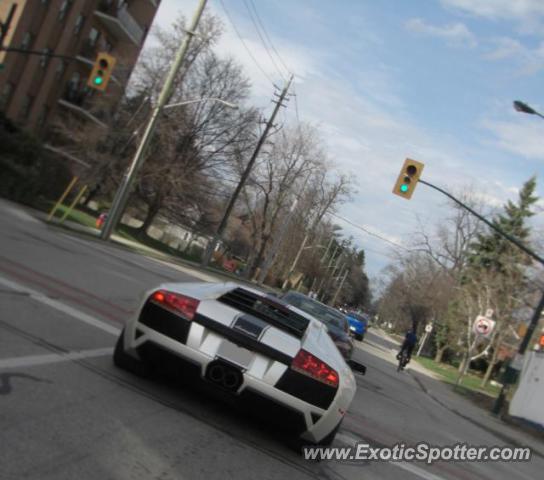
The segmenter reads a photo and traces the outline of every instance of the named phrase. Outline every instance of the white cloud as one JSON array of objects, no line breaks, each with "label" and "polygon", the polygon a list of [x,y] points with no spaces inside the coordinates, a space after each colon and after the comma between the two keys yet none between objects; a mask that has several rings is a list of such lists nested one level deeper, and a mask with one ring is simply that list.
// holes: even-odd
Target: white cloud
[{"label": "white cloud", "polygon": [[538,160],[544,163],[544,127],[541,122],[537,123],[526,121],[499,121],[486,119],[482,122],[482,126],[493,134],[495,138],[494,142],[496,146],[508,152],[517,154],[529,159]]},{"label": "white cloud", "polygon": [[535,48],[529,48],[518,40],[508,37],[501,37],[490,40],[493,46],[491,51],[484,55],[484,58],[491,61],[513,60],[519,64],[518,75],[532,75],[544,69],[544,42],[542,42]]},{"label": "white cloud", "polygon": [[449,45],[460,46],[466,46],[473,47],[477,45],[476,39],[473,33],[462,23],[454,23],[443,26],[435,26],[427,23],[423,20],[419,18],[414,18],[407,21],[405,25],[408,30],[416,33],[445,39]]},{"label": "white cloud", "polygon": [[491,19],[509,19],[528,20],[535,17],[544,17],[544,2],[541,0],[441,0],[442,4],[446,6],[455,8],[467,13]]},{"label": "white cloud", "polygon": [[441,3],[445,6],[463,13],[492,20],[512,21],[518,24],[522,31],[539,35],[542,35],[542,26],[544,19],[544,1],[540,0],[441,0]]},{"label": "white cloud", "polygon": [[517,56],[527,57],[528,49],[519,40],[506,37],[503,37],[492,40],[494,47],[492,51],[485,55],[485,58],[489,60],[501,60],[513,57],[519,57]]}]

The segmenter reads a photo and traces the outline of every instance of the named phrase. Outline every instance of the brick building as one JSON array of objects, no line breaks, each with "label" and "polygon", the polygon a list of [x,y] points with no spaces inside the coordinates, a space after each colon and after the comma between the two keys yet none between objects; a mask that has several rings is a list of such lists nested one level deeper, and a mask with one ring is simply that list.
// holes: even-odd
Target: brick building
[{"label": "brick building", "polygon": [[[14,15],[3,43],[4,47],[59,54],[70,58],[53,58],[45,55],[0,51],[0,109],[15,123],[40,136],[44,136],[56,115],[69,114],[84,121],[104,125],[103,121],[122,96],[158,7],[160,0],[0,0],[0,21],[5,22],[14,4]],[[90,89],[86,85],[96,54],[101,51],[108,52],[118,59],[111,80],[105,93]]]}]

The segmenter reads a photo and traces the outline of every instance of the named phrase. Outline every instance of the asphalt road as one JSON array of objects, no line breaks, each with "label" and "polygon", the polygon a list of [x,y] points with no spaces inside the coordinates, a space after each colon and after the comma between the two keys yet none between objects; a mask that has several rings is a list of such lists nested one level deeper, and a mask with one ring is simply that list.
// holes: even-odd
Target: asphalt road
[{"label": "asphalt road", "polygon": [[[111,356],[116,337],[127,317],[134,311],[143,292],[164,281],[193,281],[210,277],[179,266],[173,266],[48,226],[20,207],[0,200],[0,479],[162,479],[227,478],[298,479],[308,478],[337,479],[539,479],[544,468],[543,456],[536,452],[529,463],[444,463],[369,462],[307,461],[286,445],[283,435],[229,406],[184,386],[139,378],[113,367]],[[527,445],[542,451],[538,441],[501,424],[436,380],[414,371],[396,373],[393,343],[379,334],[369,333],[364,343],[359,344],[355,356],[369,367],[366,377],[358,377],[358,392],[334,444],[339,447],[363,441],[375,446],[392,446],[399,441],[411,446],[423,441],[438,445],[454,445],[462,441],[474,445]]]}]

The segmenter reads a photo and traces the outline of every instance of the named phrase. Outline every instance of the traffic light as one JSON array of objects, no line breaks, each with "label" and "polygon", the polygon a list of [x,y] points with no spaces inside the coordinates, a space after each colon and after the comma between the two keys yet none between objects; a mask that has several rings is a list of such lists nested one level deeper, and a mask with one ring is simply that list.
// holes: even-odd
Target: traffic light
[{"label": "traffic light", "polygon": [[87,83],[89,87],[102,91],[106,89],[114,67],[116,62],[116,58],[102,51],[97,56]]},{"label": "traffic light", "polygon": [[404,163],[394,188],[393,193],[406,199],[410,199],[415,189],[417,183],[424,167],[423,163],[407,158]]}]

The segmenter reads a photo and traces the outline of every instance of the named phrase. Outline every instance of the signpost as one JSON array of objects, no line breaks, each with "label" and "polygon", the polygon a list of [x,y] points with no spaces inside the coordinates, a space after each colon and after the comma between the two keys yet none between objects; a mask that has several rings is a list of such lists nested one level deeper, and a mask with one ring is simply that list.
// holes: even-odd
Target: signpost
[{"label": "signpost", "polygon": [[424,347],[428,337],[431,332],[432,332],[433,328],[433,325],[434,324],[430,323],[425,326],[425,332],[421,342],[418,350],[416,356],[420,356],[420,354]]}]

